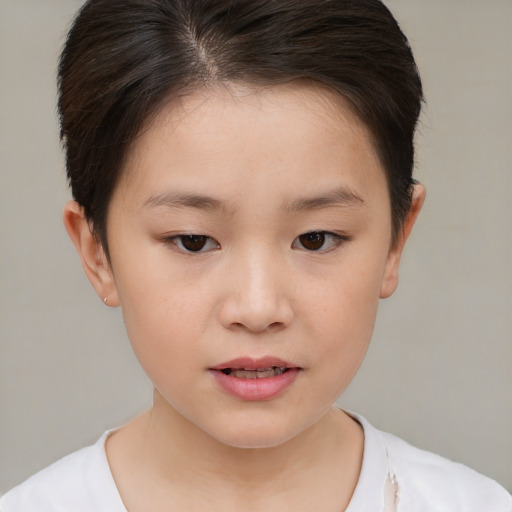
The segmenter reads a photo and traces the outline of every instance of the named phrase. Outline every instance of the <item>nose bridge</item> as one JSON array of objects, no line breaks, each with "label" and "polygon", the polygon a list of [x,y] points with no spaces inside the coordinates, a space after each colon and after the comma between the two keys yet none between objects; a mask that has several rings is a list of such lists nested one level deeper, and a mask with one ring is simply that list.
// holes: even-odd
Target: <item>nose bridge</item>
[{"label": "nose bridge", "polygon": [[252,331],[262,331],[271,328],[282,327],[289,323],[293,315],[290,298],[288,292],[285,268],[279,255],[265,244],[252,244],[250,246],[240,250],[230,263],[229,291],[223,309],[223,320],[226,326],[243,326]]}]

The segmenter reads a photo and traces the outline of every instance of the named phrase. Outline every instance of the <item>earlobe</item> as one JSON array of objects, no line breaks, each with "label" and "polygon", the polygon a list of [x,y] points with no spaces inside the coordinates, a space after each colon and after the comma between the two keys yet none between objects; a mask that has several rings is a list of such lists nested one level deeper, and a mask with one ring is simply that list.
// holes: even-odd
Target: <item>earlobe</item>
[{"label": "earlobe", "polygon": [[117,291],[111,268],[102,246],[95,235],[91,230],[90,224],[85,217],[82,207],[75,201],[69,201],[65,206],[63,213],[63,219],[66,230],[80,257],[84,271],[99,297],[103,301],[110,306],[119,306],[119,301]]},{"label": "earlobe", "polygon": [[406,217],[401,231],[395,243],[389,252],[386,265],[380,292],[380,298],[387,298],[393,294],[398,285],[398,279],[400,262],[405,244],[410,234],[424,202],[426,194],[425,186],[416,182],[413,186],[413,191],[410,209]]}]

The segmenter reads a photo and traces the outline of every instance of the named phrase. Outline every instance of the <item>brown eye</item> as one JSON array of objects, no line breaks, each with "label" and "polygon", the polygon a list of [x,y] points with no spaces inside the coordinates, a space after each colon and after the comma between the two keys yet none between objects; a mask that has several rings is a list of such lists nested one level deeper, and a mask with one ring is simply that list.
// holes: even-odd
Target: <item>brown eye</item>
[{"label": "brown eye", "polygon": [[203,235],[185,235],[180,237],[181,245],[187,250],[193,252],[197,252],[202,250],[206,244],[207,237]]},{"label": "brown eye", "polygon": [[164,243],[179,252],[187,254],[200,253],[204,253],[220,249],[221,247],[219,243],[214,239],[206,235],[194,234],[182,234],[163,238]]},{"label": "brown eye", "polygon": [[192,234],[190,235],[181,235],[176,238],[175,243],[177,247],[187,252],[199,252],[210,249],[218,247],[215,241],[209,237],[204,235],[198,235]]},{"label": "brown eye", "polygon": [[327,253],[352,240],[352,236],[338,234],[326,231],[310,231],[299,236],[292,242],[292,248],[306,251],[323,253]]},{"label": "brown eye", "polygon": [[324,232],[310,232],[299,236],[298,238],[301,245],[306,249],[312,251],[316,251],[321,250],[325,243],[326,235]]}]

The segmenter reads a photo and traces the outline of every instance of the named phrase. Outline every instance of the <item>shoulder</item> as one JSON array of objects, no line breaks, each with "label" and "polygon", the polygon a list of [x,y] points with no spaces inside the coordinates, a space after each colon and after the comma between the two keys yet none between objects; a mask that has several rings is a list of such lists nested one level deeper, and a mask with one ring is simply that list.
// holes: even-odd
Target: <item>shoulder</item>
[{"label": "shoulder", "polygon": [[66,505],[84,502],[84,494],[85,468],[89,463],[92,447],[88,447],[65,457],[34,475],[24,482],[11,490],[3,497],[0,503],[2,512],[32,511],[37,506],[41,512],[49,510],[63,510]]},{"label": "shoulder", "polygon": [[24,482],[11,490],[0,499],[0,512],[70,512],[87,512],[93,511],[125,512],[116,489],[108,464],[104,448],[104,444],[107,433],[95,445],[84,448],[63,458],[34,475]]},{"label": "shoulder", "polygon": [[414,447],[397,437],[387,433],[377,431],[387,451],[390,468],[394,475],[398,484],[398,498],[404,510],[415,511],[427,511],[490,512],[512,512],[512,497],[506,490],[493,480],[465,466],[430,452]]}]

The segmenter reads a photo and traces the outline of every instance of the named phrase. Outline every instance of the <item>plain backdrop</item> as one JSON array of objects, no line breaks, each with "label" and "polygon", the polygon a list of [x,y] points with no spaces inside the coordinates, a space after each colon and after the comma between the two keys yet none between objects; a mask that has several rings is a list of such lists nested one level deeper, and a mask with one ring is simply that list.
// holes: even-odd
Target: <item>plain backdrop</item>
[{"label": "plain backdrop", "polygon": [[[388,0],[411,42],[423,77],[427,101],[417,141],[417,176],[428,188],[428,201],[406,250],[398,293],[382,303],[372,344],[358,376],[339,402],[344,407],[361,413],[378,427],[392,432],[417,445],[465,463],[494,478],[512,491],[512,272],[512,2],[508,0]],[[55,71],[58,54],[71,17],[81,3],[77,0],[0,0],[0,465],[0,493],[56,459],[96,440],[106,428],[118,426],[150,405],[151,387],[130,350],[119,310],[107,309],[91,290],[61,223],[61,209],[68,196],[55,112]]]}]

